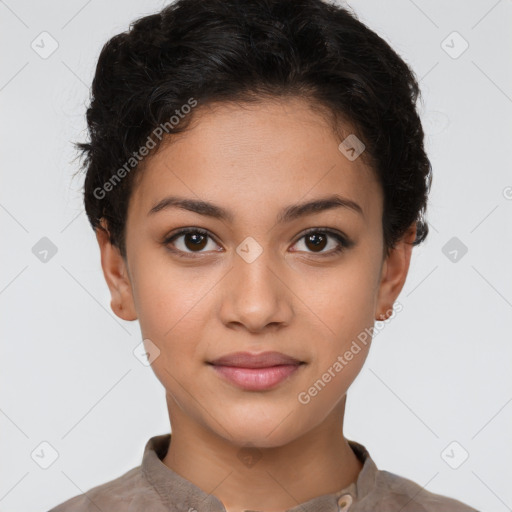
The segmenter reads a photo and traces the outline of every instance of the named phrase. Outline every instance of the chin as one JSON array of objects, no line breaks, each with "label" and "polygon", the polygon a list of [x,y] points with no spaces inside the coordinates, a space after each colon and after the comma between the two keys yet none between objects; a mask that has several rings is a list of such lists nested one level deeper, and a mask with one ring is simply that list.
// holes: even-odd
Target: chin
[{"label": "chin", "polygon": [[[272,448],[286,445],[304,433],[299,430],[299,424],[296,420],[290,421],[292,415],[282,414],[282,408],[280,413],[276,414],[274,418],[262,418],[261,416],[249,414],[226,422],[226,430],[218,429],[218,425],[215,425],[217,434],[224,438],[231,443],[237,446],[243,447],[248,445],[260,448]],[[224,419],[229,418],[228,414]]]}]

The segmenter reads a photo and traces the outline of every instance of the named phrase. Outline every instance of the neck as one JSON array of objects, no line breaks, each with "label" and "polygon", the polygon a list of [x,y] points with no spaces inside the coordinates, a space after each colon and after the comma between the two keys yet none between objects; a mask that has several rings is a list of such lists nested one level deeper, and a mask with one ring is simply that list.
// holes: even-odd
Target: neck
[{"label": "neck", "polygon": [[336,492],[356,481],[362,466],[343,435],[343,422],[346,397],[335,407],[322,423],[302,436],[280,447],[244,449],[200,425],[184,413],[168,396],[168,406],[171,419],[172,441],[163,463],[207,493],[215,495],[224,505],[228,512],[242,512],[248,510],[276,512],[294,507],[318,496]]}]

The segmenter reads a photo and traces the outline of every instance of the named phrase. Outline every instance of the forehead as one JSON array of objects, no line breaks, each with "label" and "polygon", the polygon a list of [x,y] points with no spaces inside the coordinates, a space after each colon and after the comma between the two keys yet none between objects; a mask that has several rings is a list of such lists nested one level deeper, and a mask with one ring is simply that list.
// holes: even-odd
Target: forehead
[{"label": "forehead", "polygon": [[350,125],[340,126],[337,134],[325,114],[311,104],[296,98],[246,104],[220,103],[197,108],[191,123],[185,132],[171,136],[155,155],[149,157],[138,178],[130,200],[130,211],[137,212],[137,216],[146,215],[153,206],[166,195],[177,195],[190,198],[213,201],[243,214],[244,209],[254,216],[254,207],[272,210],[279,207],[328,194],[338,193],[359,203],[369,215],[380,215],[381,193],[375,173],[361,157],[351,161],[339,148],[340,142],[354,132]]}]

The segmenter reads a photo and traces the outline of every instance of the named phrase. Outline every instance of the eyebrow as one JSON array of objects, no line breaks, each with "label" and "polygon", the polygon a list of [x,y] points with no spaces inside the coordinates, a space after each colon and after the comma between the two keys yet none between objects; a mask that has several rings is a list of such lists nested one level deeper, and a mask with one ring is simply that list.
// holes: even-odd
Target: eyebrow
[{"label": "eyebrow", "polygon": [[[336,194],[303,203],[286,206],[279,214],[277,218],[278,223],[290,222],[298,218],[308,215],[338,208],[345,208],[353,211],[364,217],[363,211],[359,204],[349,199]],[[207,201],[183,198],[176,196],[169,196],[162,199],[151,208],[147,215],[152,215],[160,211],[171,208],[177,208],[221,220],[228,221],[233,221],[234,217],[233,213],[219,206]]]}]

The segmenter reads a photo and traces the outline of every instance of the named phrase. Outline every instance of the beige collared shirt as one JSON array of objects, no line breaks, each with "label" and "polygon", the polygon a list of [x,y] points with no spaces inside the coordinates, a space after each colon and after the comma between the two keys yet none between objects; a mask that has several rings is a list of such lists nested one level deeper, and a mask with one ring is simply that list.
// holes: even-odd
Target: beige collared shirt
[{"label": "beige collared shirt", "polygon": [[[85,493],[71,498],[52,509],[48,512],[227,512],[222,502],[212,494],[207,493],[166,466],[162,461],[166,454],[171,438],[171,433],[150,438],[145,447],[141,465],[134,468],[115,479],[91,489]],[[412,481],[389,472],[378,469],[364,446],[354,441],[348,441],[351,447],[363,465],[356,482],[335,493],[322,495],[291,508],[286,512],[477,512],[476,510],[456,500],[431,493]]]}]

